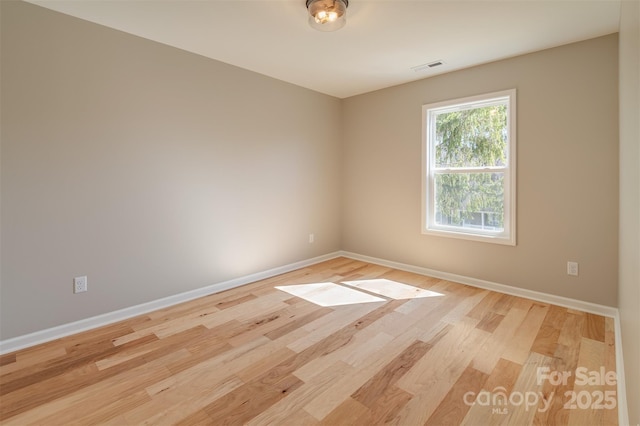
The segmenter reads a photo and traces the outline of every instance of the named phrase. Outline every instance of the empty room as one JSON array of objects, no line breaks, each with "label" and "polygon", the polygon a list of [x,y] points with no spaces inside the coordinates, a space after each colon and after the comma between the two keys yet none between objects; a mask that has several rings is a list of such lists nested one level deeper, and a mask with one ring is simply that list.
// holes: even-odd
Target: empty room
[{"label": "empty room", "polygon": [[549,1],[207,0],[0,0],[0,423],[4,425],[479,425],[640,425],[640,0]]}]

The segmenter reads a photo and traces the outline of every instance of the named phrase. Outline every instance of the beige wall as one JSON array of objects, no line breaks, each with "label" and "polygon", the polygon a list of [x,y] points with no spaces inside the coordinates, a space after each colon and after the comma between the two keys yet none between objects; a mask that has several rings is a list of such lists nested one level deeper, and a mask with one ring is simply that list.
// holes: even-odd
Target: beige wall
[{"label": "beige wall", "polygon": [[[2,152],[2,235],[1,340],[145,302],[327,253],[339,249],[340,100],[215,61],[27,4],[2,1]],[[72,278],[88,274],[88,293],[72,295]],[[308,233],[315,232],[315,244],[308,244]]]},{"label": "beige wall", "polygon": [[640,0],[622,2],[620,33],[620,259],[619,306],[621,321],[623,350],[626,376],[627,398],[629,409],[629,424],[634,425],[640,424],[640,344],[640,170]]},{"label": "beige wall", "polygon": [[[343,104],[344,118],[343,146],[344,162],[342,237],[343,250],[509,285],[611,306],[617,305],[618,163],[618,39],[616,34],[455,72],[346,99]],[[501,90],[517,88],[517,215],[517,243],[516,247],[421,235],[421,108],[423,104]],[[566,276],[566,263],[569,259],[580,263],[580,277]]]},{"label": "beige wall", "polygon": [[[197,288],[344,248],[358,253],[612,306],[617,305],[618,156],[617,35],[609,36],[451,73],[343,100],[332,98],[211,60],[27,4],[2,1],[2,205],[1,340]],[[512,247],[420,235],[421,147],[421,104],[515,87],[518,91],[518,246]],[[73,276],[88,275],[90,291],[77,296],[70,293]],[[580,277],[566,276],[566,260],[580,262]],[[316,244],[307,244],[308,233],[316,234]]]}]

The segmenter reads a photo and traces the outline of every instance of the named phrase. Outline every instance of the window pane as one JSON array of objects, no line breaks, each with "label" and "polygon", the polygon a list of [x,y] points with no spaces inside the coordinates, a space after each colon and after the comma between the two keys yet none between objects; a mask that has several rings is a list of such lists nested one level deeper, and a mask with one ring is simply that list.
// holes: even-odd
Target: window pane
[{"label": "window pane", "polygon": [[495,173],[439,173],[435,175],[435,223],[439,225],[454,226],[469,229],[479,229],[500,232],[504,231],[504,173],[497,172]]},{"label": "window pane", "polygon": [[435,141],[436,167],[471,167],[502,166],[507,163],[507,108],[505,104],[439,113],[435,116]]}]

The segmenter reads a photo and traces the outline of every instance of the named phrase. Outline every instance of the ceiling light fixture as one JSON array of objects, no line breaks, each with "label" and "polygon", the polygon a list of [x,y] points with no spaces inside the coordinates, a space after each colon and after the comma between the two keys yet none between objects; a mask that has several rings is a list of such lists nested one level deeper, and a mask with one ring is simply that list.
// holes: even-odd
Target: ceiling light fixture
[{"label": "ceiling light fixture", "polygon": [[346,11],[349,4],[349,0],[306,0],[306,4],[309,14],[309,25],[314,29],[325,32],[335,31],[343,27],[346,23]]}]

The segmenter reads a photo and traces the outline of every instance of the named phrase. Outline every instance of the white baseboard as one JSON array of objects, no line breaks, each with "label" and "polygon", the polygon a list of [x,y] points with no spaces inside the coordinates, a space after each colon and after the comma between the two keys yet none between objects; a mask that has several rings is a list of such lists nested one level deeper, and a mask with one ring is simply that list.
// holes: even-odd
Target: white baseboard
[{"label": "white baseboard", "polygon": [[396,269],[447,280],[497,292],[526,298],[542,302],[614,318],[615,328],[615,339],[616,363],[618,375],[618,417],[620,425],[628,425],[628,417],[621,338],[620,320],[617,308],[587,302],[473,278],[363,255],[346,251],[339,251],[241,277],[127,308],[5,340],[0,342],[0,354],[12,352],[63,337],[106,325],[160,309],[278,275],[338,257],[345,257]]},{"label": "white baseboard", "polygon": [[153,311],[233,288],[305,267],[340,256],[339,251],[324,255],[241,277],[182,293],[100,315],[65,324],[28,334],[0,341],[0,354],[5,354],[67,336],[124,320]]},{"label": "white baseboard", "polygon": [[614,317],[615,323],[615,347],[616,357],[617,383],[618,415],[618,425],[630,425],[627,401],[626,388],[626,384],[624,372],[623,350],[622,341],[621,321],[620,320],[619,312],[616,312],[616,316]]},{"label": "white baseboard", "polygon": [[617,308],[578,300],[511,286],[478,279],[454,274],[377,258],[344,251],[340,251],[340,255],[349,258],[405,271],[447,280],[497,292],[530,299],[542,302],[591,313],[614,318],[617,316]]},{"label": "white baseboard", "polygon": [[617,383],[618,415],[618,425],[629,425],[628,410],[626,392],[619,312],[617,308],[592,303],[506,285],[477,279],[406,264],[386,260],[341,250],[340,256],[414,273],[447,280],[497,292],[525,298],[568,308],[614,318]]}]

